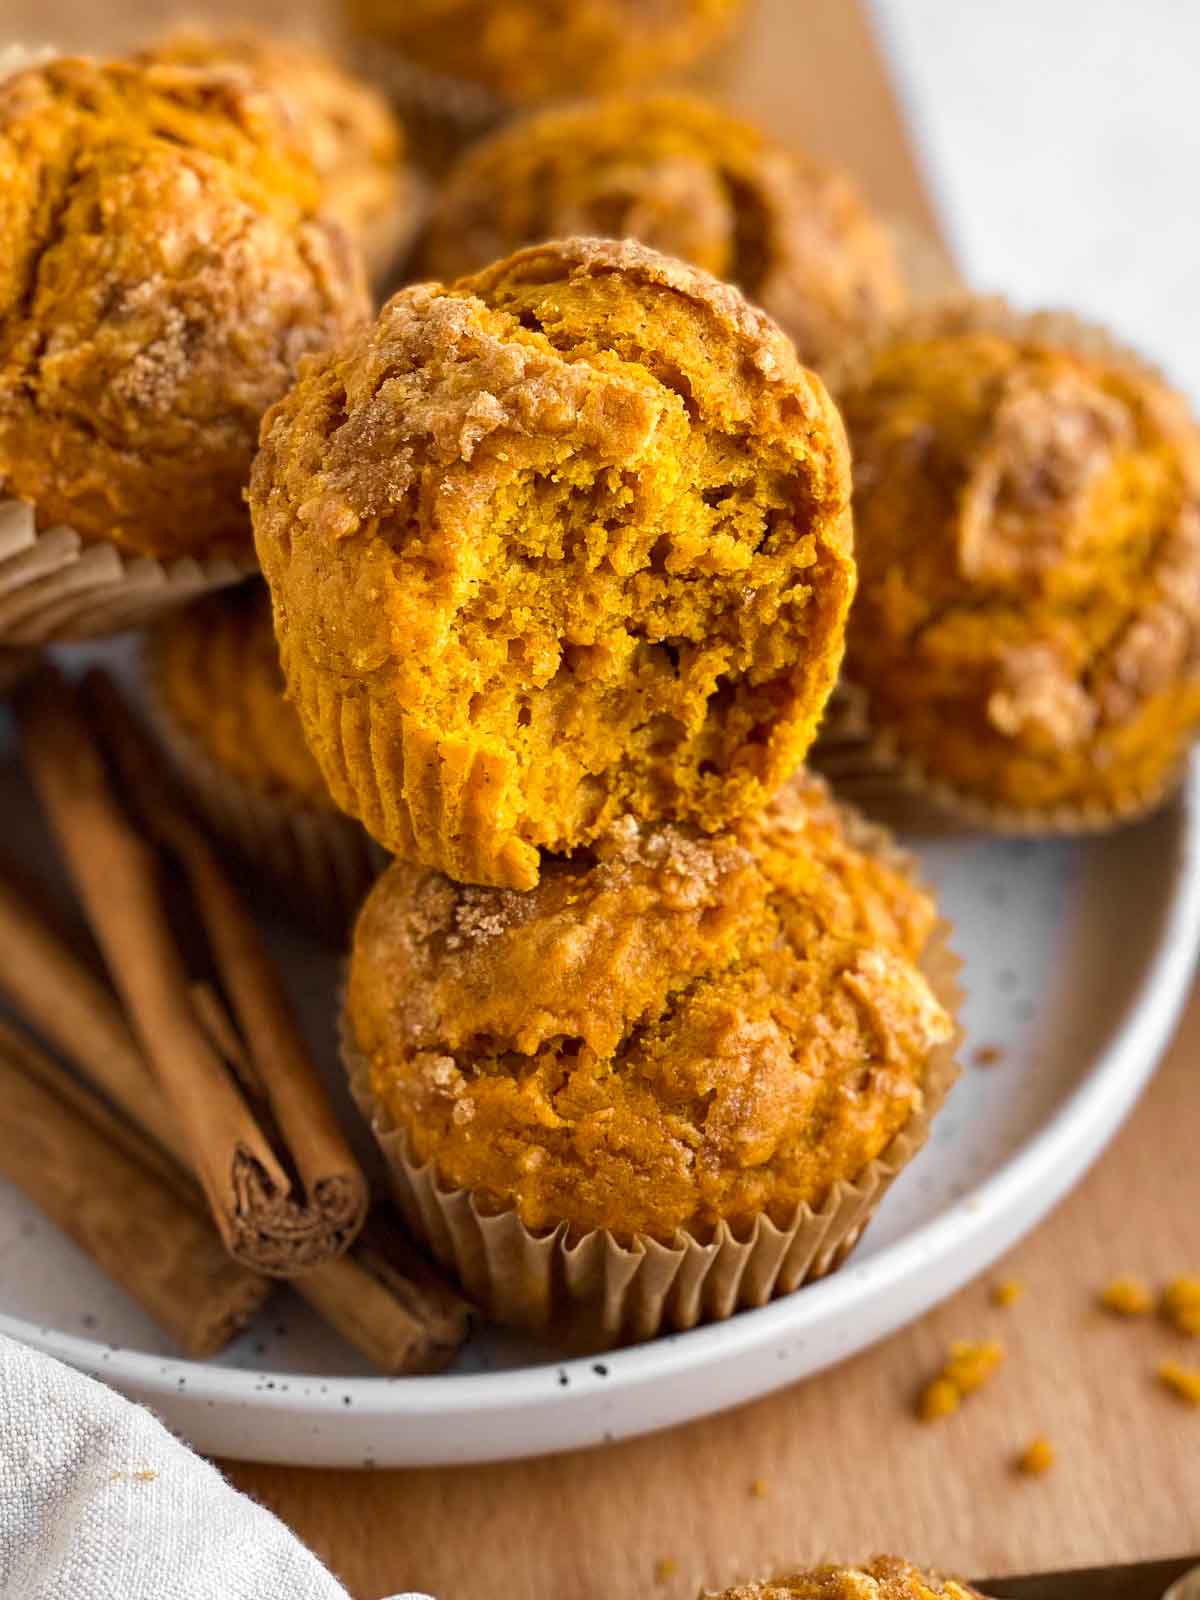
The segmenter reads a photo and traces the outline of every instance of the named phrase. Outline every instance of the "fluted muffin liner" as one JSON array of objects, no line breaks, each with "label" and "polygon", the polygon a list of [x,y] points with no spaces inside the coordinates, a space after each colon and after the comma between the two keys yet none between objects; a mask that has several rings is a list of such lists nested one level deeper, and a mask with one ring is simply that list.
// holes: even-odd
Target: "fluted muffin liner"
[{"label": "fluted muffin liner", "polygon": [[125,553],[112,544],[85,540],[73,529],[62,524],[38,531],[33,506],[27,502],[0,495],[0,648],[33,647],[106,635],[149,622],[168,610],[208,592],[240,581],[257,569],[253,557],[182,557],[163,562],[151,557]]},{"label": "fluted muffin liner", "polygon": [[[809,764],[830,782],[839,797],[889,826],[925,833],[977,831],[1012,837],[1071,837],[1107,832],[1151,815],[1175,793],[1186,771],[1186,756],[1163,774],[1160,783],[1124,795],[1119,804],[1091,803],[1028,807],[993,801],[938,778],[906,750],[893,729],[872,715],[870,690],[850,677],[845,664],[808,757]],[[1161,370],[1112,337],[1107,330],[1066,311],[1021,312],[999,297],[976,297],[963,293],[931,301],[903,324],[914,331],[951,325],[1011,338],[1036,337],[1169,387]],[[875,339],[849,353],[826,378],[836,400],[878,344]]]},{"label": "fluted muffin liner", "polygon": [[144,695],[154,728],[195,806],[215,836],[274,891],[292,918],[326,938],[343,945],[350,925],[386,857],[355,820],[338,811],[331,800],[327,808],[306,804],[235,775],[219,764],[173,713],[162,687],[161,654],[157,638],[152,634],[142,649],[141,672]]},{"label": "fluted muffin liner", "polygon": [[[960,960],[950,948],[951,924],[939,919],[919,966],[936,996],[956,1022],[953,1037],[929,1053],[920,1108],[883,1151],[853,1182],[838,1181],[819,1207],[802,1206],[783,1227],[762,1214],[743,1238],[722,1221],[707,1241],[680,1230],[669,1245],[643,1234],[624,1245],[605,1229],[573,1237],[566,1223],[540,1233],[527,1228],[514,1209],[485,1211],[471,1191],[444,1187],[432,1162],[416,1161],[406,1130],[396,1125],[371,1089],[368,1062],[355,1044],[343,997],[341,1012],[342,1052],[352,1091],[388,1164],[394,1194],[412,1232],[459,1281],[467,1295],[492,1319],[579,1352],[597,1351],[728,1318],[739,1311],[762,1306],[838,1269],[851,1254],[895,1178],[926,1142],[930,1126],[959,1073]],[[846,826],[856,844],[911,875],[914,863],[883,828],[849,816]]]}]

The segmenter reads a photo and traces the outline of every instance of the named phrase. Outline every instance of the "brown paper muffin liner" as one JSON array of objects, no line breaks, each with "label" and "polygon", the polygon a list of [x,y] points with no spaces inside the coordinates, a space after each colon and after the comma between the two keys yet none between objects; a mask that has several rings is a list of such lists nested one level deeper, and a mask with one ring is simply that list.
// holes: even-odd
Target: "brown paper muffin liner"
[{"label": "brown paper muffin liner", "polygon": [[173,715],[162,691],[156,638],[151,634],[142,652],[142,680],[146,703],[156,731],[191,799],[215,836],[235,852],[240,861],[276,892],[291,918],[341,947],[368,889],[387,858],[358,823],[335,809],[294,803],[223,769]]},{"label": "brown paper muffin liner", "polygon": [[1007,837],[1067,837],[1100,834],[1147,817],[1168,800],[1183,780],[1186,758],[1167,771],[1155,789],[1130,794],[1120,807],[1096,805],[1023,808],[991,802],[935,778],[902,750],[891,730],[871,723],[868,692],[843,678],[834,691],[817,739],[809,753],[808,763],[830,783],[839,797],[890,828],[922,834],[984,832]]},{"label": "brown paper muffin liner", "polygon": [[[1167,770],[1157,785],[1125,795],[1120,803],[1023,807],[991,801],[937,778],[905,750],[893,729],[872,717],[870,691],[848,677],[844,668],[809,756],[809,764],[833,785],[838,796],[891,827],[929,833],[976,831],[1019,837],[1087,835],[1109,831],[1152,814],[1171,796],[1183,778],[1186,758]],[[915,336],[956,331],[987,332],[1014,339],[1034,337],[1107,362],[1134,375],[1169,387],[1162,372],[1101,328],[1064,311],[1020,312],[999,297],[975,297],[961,293],[932,301],[901,321],[902,332]],[[835,397],[864,367],[879,342],[874,340],[845,355],[828,379]]]},{"label": "brown paper muffin liner", "polygon": [[85,541],[74,529],[60,525],[38,532],[31,504],[0,495],[0,648],[33,647],[106,635],[148,622],[169,609],[214,589],[236,583],[257,569],[252,557],[184,557],[165,562],[124,553],[111,544]]},{"label": "brown paper muffin liner", "polygon": [[[443,1188],[432,1163],[415,1161],[406,1131],[396,1126],[370,1090],[368,1062],[354,1044],[344,1002],[341,1009],[343,1056],[353,1094],[387,1161],[394,1193],[411,1230],[458,1279],[466,1293],[494,1320],[582,1353],[688,1329],[763,1305],[837,1269],[850,1255],[897,1175],[925,1144],[931,1123],[957,1077],[961,1030],[931,1053],[927,1065],[922,1108],[854,1182],[838,1182],[818,1208],[803,1206],[785,1227],[761,1215],[744,1238],[722,1222],[707,1242],[680,1231],[669,1245],[641,1234],[625,1245],[604,1229],[573,1237],[566,1224],[540,1234],[527,1228],[514,1210],[485,1212],[470,1191]],[[961,1005],[960,962],[949,947],[950,924],[939,922],[920,966],[941,1003],[956,1019]],[[911,863],[881,829],[854,818],[854,841],[896,862]]]}]

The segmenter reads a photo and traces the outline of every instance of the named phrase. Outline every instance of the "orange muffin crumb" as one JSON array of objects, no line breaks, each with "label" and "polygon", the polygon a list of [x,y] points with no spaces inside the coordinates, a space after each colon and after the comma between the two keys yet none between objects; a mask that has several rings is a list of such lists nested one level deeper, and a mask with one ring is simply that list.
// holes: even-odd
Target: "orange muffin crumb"
[{"label": "orange muffin crumb", "polygon": [[678,1572],[678,1563],[673,1557],[660,1557],[655,1564],[655,1582],[660,1585],[667,1584]]},{"label": "orange muffin crumb", "polygon": [[526,251],[446,290],[428,283],[402,291],[340,350],[315,363],[265,420],[250,492],[258,552],[271,587],[287,683],[335,799],[392,852],[467,881],[528,889],[538,881],[540,850],[563,852],[591,843],[625,813],[716,828],[760,805],[805,755],[836,673],[855,574],[850,547],[848,458],[839,420],[818,378],[801,367],[783,334],[728,286],[637,245],[574,240]]},{"label": "orange muffin crumb", "polygon": [[1018,1303],[1024,1296],[1026,1292],[1025,1285],[1018,1280],[1009,1279],[997,1282],[993,1285],[990,1298],[995,1306],[1002,1308],[1009,1308]]},{"label": "orange muffin crumb", "polygon": [[1031,1476],[1041,1476],[1048,1472],[1056,1463],[1056,1452],[1049,1440],[1043,1436],[1037,1436],[1027,1445],[1018,1458],[1017,1463],[1018,1470],[1022,1473]]},{"label": "orange muffin crumb", "polygon": [[1157,1375],[1161,1383],[1181,1400],[1190,1405],[1200,1406],[1200,1369],[1185,1367],[1172,1359],[1161,1362],[1157,1370]]},{"label": "orange muffin crumb", "polygon": [[706,1600],[981,1600],[976,1591],[952,1579],[929,1574],[895,1557],[880,1557],[862,1567],[825,1566],[759,1583],[740,1585],[710,1597]]},{"label": "orange muffin crumb", "polygon": [[714,44],[744,7],[744,0],[342,0],[346,20],[368,48],[373,41],[394,48],[412,63],[432,73],[478,85],[503,103],[524,104],[623,87],[684,66]]},{"label": "orange muffin crumb", "polygon": [[913,318],[852,364],[838,388],[854,454],[856,547],[861,588],[850,622],[845,673],[867,697],[870,721],[906,763],[947,793],[988,811],[1099,825],[1147,810],[1169,786],[1200,722],[1200,612],[1192,598],[1200,581],[1200,435],[1184,401],[1132,357],[1060,318],[1020,317],[1003,307],[976,302]]},{"label": "orange muffin crumb", "polygon": [[954,1026],[918,967],[936,920],[933,902],[868,834],[837,808],[817,780],[798,775],[767,811],[716,837],[628,818],[578,857],[548,861],[538,887],[529,893],[473,888],[397,861],[369,895],[355,930],[348,991],[348,1027],[366,1066],[378,1126],[403,1130],[416,1163],[432,1162],[446,1187],[469,1190],[484,1210],[514,1209],[528,1229],[607,1230],[622,1244],[641,1234],[669,1243],[682,1230],[703,1241],[722,1220],[739,1233],[764,1213],[785,1227],[804,1205],[819,1205],[835,1182],[856,1179],[920,1110],[932,1051],[946,1047]]},{"label": "orange muffin crumb", "polygon": [[890,236],[874,217],[850,175],[787,148],[716,106],[678,94],[607,99],[549,111],[516,123],[469,149],[448,176],[434,206],[425,245],[425,269],[448,282],[522,246],[572,234],[633,238],[738,285],[751,301],[762,306],[793,337],[802,360],[817,367],[849,340],[877,330],[906,307],[908,295]]},{"label": "orange muffin crumb", "polygon": [[1154,1308],[1153,1294],[1142,1281],[1133,1277],[1125,1276],[1114,1279],[1101,1293],[1099,1299],[1103,1308],[1119,1316],[1134,1318],[1148,1315]]},{"label": "orange muffin crumb", "polygon": [[62,59],[10,76],[0,92],[0,492],[33,502],[40,527],[64,521],[88,540],[111,541],[126,551],[169,557],[195,552],[244,551],[250,532],[243,494],[261,413],[288,386],[303,354],[335,342],[367,309],[363,276],[341,228],[319,215],[320,187],[304,148],[285,139],[273,95],[183,68]]},{"label": "orange muffin crumb", "polygon": [[1191,1336],[1200,1336],[1200,1278],[1183,1276],[1173,1280],[1164,1291],[1161,1303],[1162,1312],[1178,1332]]},{"label": "orange muffin crumb", "polygon": [[1005,1358],[1004,1348],[996,1341],[971,1342],[957,1341],[951,1344],[949,1355],[939,1375],[922,1390],[918,1400],[918,1414],[922,1421],[933,1421],[957,1411],[963,1398],[973,1393],[989,1381]]}]

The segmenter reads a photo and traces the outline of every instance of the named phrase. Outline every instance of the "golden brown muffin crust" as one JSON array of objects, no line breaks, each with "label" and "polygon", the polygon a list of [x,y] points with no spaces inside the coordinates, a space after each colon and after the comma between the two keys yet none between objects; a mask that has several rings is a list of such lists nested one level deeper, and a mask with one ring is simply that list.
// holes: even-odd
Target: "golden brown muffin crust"
[{"label": "golden brown muffin crust", "polygon": [[257,582],[210,597],[173,614],[156,629],[151,648],[156,693],[170,720],[221,769],[261,791],[298,805],[333,809],[317,763],[305,743],[297,715],[288,702],[272,624],[270,601],[264,586]]},{"label": "golden brown muffin crust", "polygon": [[894,861],[864,850],[818,780],[800,774],[766,812],[717,837],[626,818],[582,857],[549,862],[531,893],[460,886],[440,875],[397,862],[374,887],[355,930],[348,1003],[353,1038],[370,1063],[371,1091],[392,1124],[406,1131],[417,1162],[432,1161],[445,1184],[470,1190],[485,1208],[514,1208],[531,1230],[567,1223],[573,1236],[603,1227],[623,1241],[640,1232],[668,1242],[680,1228],[705,1239],[720,1219],[741,1231],[764,1212],[786,1227],[802,1204],[819,1205],[834,1182],[857,1178],[919,1109],[928,1054],[953,1032],[950,1020],[918,968],[935,922],[935,906]]},{"label": "golden brown muffin crust", "polygon": [[369,242],[376,226],[385,215],[416,206],[415,188],[407,165],[403,130],[382,93],[344,68],[321,49],[249,29],[220,33],[192,26],[172,33],[133,59],[145,64],[167,64],[228,78],[236,85],[262,86],[277,97],[288,138],[306,151],[321,184],[321,208],[336,218],[357,241]]},{"label": "golden brown muffin crust", "polygon": [[342,0],[349,26],[367,38],[393,46],[411,61],[432,72],[473,83],[514,104],[532,104],[568,95],[618,89],[686,65],[720,38],[744,6],[745,0]]},{"label": "golden brown muffin crust", "polygon": [[1021,319],[1000,305],[975,303],[922,316],[857,362],[840,389],[855,456],[855,503],[861,588],[849,630],[847,674],[870,695],[873,719],[931,776],[992,805],[1022,808],[1120,808],[1144,795],[1154,799],[1200,721],[1200,441],[1183,401],[1155,377],[1115,348],[1054,317]]},{"label": "golden brown muffin crust", "polygon": [[954,1580],[925,1573],[899,1558],[879,1557],[862,1568],[829,1566],[765,1582],[738,1586],[701,1600],[982,1600],[975,1590]]},{"label": "golden brown muffin crust", "polygon": [[872,215],[851,177],[786,148],[750,125],[705,102],[674,94],[611,99],[542,113],[514,124],[469,150],[450,174],[431,215],[424,262],[431,275],[450,280],[526,244],[578,234],[631,237],[737,284],[751,301],[763,306],[793,338],[803,360],[819,366],[848,340],[873,333],[905,308],[907,293],[890,237]]},{"label": "golden brown muffin crust", "polygon": [[265,420],[250,496],[260,558],[272,589],[286,675],[333,794],[389,849],[471,881],[529,887],[537,879],[537,849],[562,850],[589,841],[621,814],[691,819],[710,829],[760,804],[804,755],[837,666],[853,579],[844,442],[835,410],[779,331],[729,287],[633,244],[570,241],[524,252],[448,289],[421,284],[394,297],[374,324],[319,364]]},{"label": "golden brown muffin crust", "polygon": [[227,80],[182,69],[62,59],[0,82],[0,491],[34,502],[40,526],[66,521],[88,539],[111,540],[123,549],[161,556],[247,547],[249,528],[242,495],[259,418],[286,386],[302,355],[331,341],[366,312],[365,288],[341,230],[315,217],[320,189],[306,155],[283,139],[275,103]]}]

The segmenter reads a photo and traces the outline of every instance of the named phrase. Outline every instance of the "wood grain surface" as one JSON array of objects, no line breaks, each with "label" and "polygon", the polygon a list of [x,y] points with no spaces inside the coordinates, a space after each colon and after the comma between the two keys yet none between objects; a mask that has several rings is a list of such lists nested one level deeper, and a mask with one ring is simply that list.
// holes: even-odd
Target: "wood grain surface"
[{"label": "wood grain surface", "polygon": [[[1119,1322],[1095,1308],[1095,1293],[1118,1272],[1138,1273],[1151,1282],[1200,1267],[1200,1013],[1197,1000],[1149,1094],[1116,1144],[1076,1194],[1001,1267],[916,1325],[835,1371],[723,1417],[597,1452],[511,1466],[355,1474],[228,1463],[232,1480],[274,1508],[341,1576],[358,1600],[418,1587],[447,1600],[692,1600],[698,1589],[828,1556],[852,1558],[887,1549],[974,1575],[1155,1557],[1200,1550],[1200,1416],[1156,1385],[1153,1367],[1165,1354],[1200,1365],[1200,1341],[1187,1342],[1155,1321]],[[854,168],[880,206],[929,230],[933,215],[859,0],[761,0],[753,28],[730,61],[724,92],[777,131]],[[180,11],[167,0],[0,0],[0,22],[8,35],[81,47],[124,40]],[[951,1339],[1001,1338],[1009,1357],[995,1381],[946,1422],[922,1426],[913,1417],[914,1391],[935,1371]],[[1013,1468],[1016,1453],[1039,1432],[1053,1440],[1059,1462],[1045,1478],[1023,1478]],[[258,0],[253,19],[311,26],[319,20],[315,0]],[[1026,1296],[1009,1310],[991,1304],[988,1285],[1009,1275],[1025,1282]],[[213,0],[192,10],[244,20],[248,9],[234,0]]]}]

